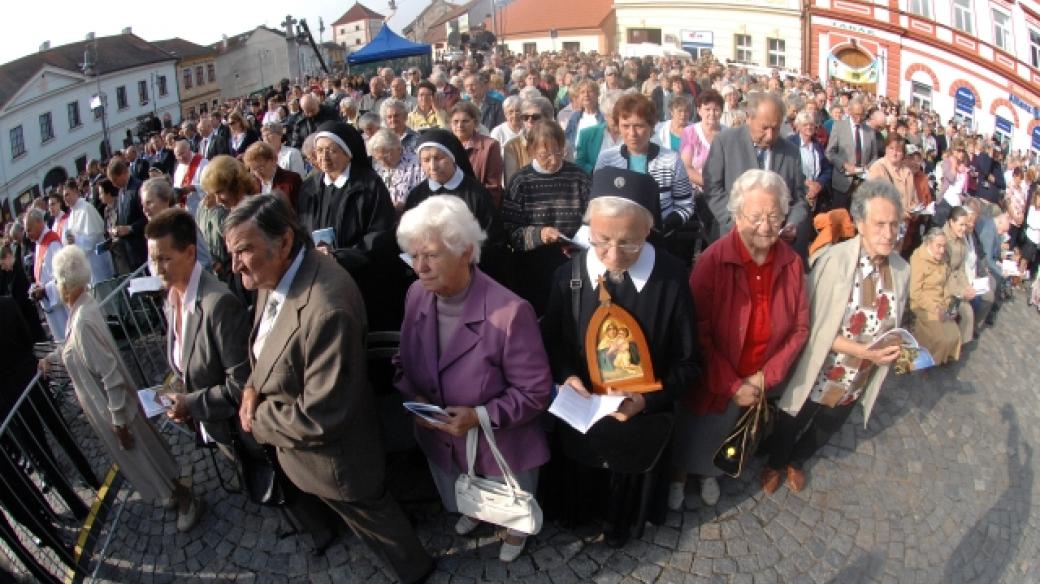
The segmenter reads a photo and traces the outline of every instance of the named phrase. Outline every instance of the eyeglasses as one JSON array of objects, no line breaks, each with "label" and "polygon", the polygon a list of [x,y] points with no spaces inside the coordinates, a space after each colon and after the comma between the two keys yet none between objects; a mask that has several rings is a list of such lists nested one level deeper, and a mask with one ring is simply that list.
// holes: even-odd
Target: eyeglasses
[{"label": "eyeglasses", "polygon": [[542,114],[522,114],[521,117],[523,121],[538,121],[542,119]]},{"label": "eyeglasses", "polygon": [[752,225],[756,229],[764,223],[768,222],[772,228],[778,227],[782,225],[786,217],[779,215],[756,216],[752,217],[740,212],[740,215]]},{"label": "eyeglasses", "polygon": [[542,150],[535,153],[535,158],[539,160],[548,160],[553,159],[558,160],[563,159],[565,155],[565,151],[546,151]]},{"label": "eyeglasses", "polygon": [[620,251],[629,254],[633,254],[639,252],[644,245],[644,243],[629,243],[619,242],[597,241],[590,240],[589,245],[598,251],[604,252],[612,247],[616,248]]}]

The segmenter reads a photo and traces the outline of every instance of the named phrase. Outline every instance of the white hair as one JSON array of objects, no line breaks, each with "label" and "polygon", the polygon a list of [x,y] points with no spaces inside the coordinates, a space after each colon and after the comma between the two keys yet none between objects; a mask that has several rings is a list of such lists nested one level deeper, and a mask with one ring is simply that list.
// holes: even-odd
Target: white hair
[{"label": "white hair", "polygon": [[525,102],[542,96],[541,92],[537,88],[531,87],[525,87],[518,91],[518,96]]},{"label": "white hair", "polygon": [[139,195],[143,203],[145,197],[152,196],[170,206],[174,205],[175,193],[171,184],[165,177],[154,177],[145,181],[141,186],[139,190]]},{"label": "white hair", "polygon": [[583,219],[583,223],[589,224],[593,215],[608,217],[616,217],[626,215],[636,215],[642,217],[645,221],[645,226],[648,231],[654,224],[654,218],[650,211],[632,200],[616,196],[600,196],[590,200]]},{"label": "white hair", "polygon": [[55,256],[53,260],[53,268],[58,289],[65,292],[85,289],[91,280],[91,271],[89,263],[84,252],[77,246],[70,245],[62,248]]},{"label": "white hair", "polygon": [[798,112],[796,116],[793,124],[796,129],[806,124],[815,123],[815,118],[814,114],[808,111],[803,111]]},{"label": "white hair", "polygon": [[389,151],[402,149],[402,145],[400,139],[393,131],[388,128],[381,128],[370,137],[367,142],[367,148],[370,155],[381,149]]},{"label": "white hair", "polygon": [[603,96],[599,99],[599,107],[601,112],[605,118],[611,118],[614,107],[616,103],[624,93],[622,90],[612,89],[604,92]]},{"label": "white hair", "polygon": [[407,113],[407,107],[404,102],[395,98],[387,98],[380,104],[380,117],[385,116],[387,111],[392,108],[397,110],[398,112]]},{"label": "white hair", "polygon": [[752,189],[760,189],[768,192],[774,196],[782,214],[786,216],[789,210],[790,191],[782,176],[774,172],[760,169],[750,169],[741,174],[734,182],[731,188],[727,208],[732,216],[742,211],[745,197]]},{"label": "white hair", "polygon": [[517,108],[521,107],[523,99],[516,95],[510,95],[503,100],[502,107],[503,111],[513,108]]},{"label": "white hair", "polygon": [[397,241],[402,250],[410,252],[416,246],[432,241],[440,241],[454,256],[460,256],[468,249],[472,249],[471,263],[477,263],[480,258],[480,246],[487,236],[476,219],[462,200],[454,195],[435,195],[427,199],[412,209],[403,214],[397,230]]}]

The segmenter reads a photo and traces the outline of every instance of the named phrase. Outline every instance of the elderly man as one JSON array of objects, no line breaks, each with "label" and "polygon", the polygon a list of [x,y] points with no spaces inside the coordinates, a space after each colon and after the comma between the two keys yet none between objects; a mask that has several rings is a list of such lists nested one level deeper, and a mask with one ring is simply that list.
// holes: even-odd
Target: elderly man
[{"label": "elderly man", "polygon": [[242,428],[260,443],[274,446],[285,474],[299,489],[319,497],[344,520],[354,533],[384,560],[403,583],[422,582],[435,568],[406,517],[386,489],[383,453],[373,396],[366,374],[365,339],[367,324],[363,302],[354,280],[331,259],[313,248],[310,237],[279,197],[258,194],[235,208],[225,222],[227,244],[233,259],[234,272],[241,275],[245,288],[259,291],[254,328],[249,337],[248,352],[252,373],[245,385],[239,414]]},{"label": "elderly man", "polygon": [[291,145],[296,148],[301,148],[305,139],[317,130],[320,125],[326,122],[339,120],[338,110],[320,102],[318,98],[312,94],[306,94],[301,98],[300,103],[302,115],[295,125],[293,139]]},{"label": "elderly man", "polygon": [[186,120],[180,124],[180,133],[183,138],[188,141],[190,148],[193,152],[200,153],[201,136],[198,131],[198,125],[196,121]]},{"label": "elderly man", "polygon": [[849,103],[847,119],[836,120],[831,129],[825,153],[834,168],[831,181],[831,208],[848,208],[851,200],[851,192],[860,175],[877,157],[876,133],[865,125],[865,103],[858,97]]},{"label": "elderly man", "polygon": [[[748,96],[748,124],[722,131],[713,141],[702,173],[705,186],[705,199],[716,220],[713,226],[714,232],[709,236],[713,242],[733,228],[734,220],[728,208],[729,194],[733,184],[746,170],[756,168],[773,171],[783,177],[791,197],[786,225],[779,236],[789,242],[793,241],[798,230],[810,230],[808,210],[805,199],[805,180],[798,148],[790,142],[779,138],[779,127],[785,116],[785,105],[780,97],[773,93],[754,92]],[[805,256],[809,237],[805,237],[805,247],[795,249]]]},{"label": "elderly man", "polygon": [[[147,221],[151,221],[153,217],[168,209],[176,206],[176,195],[167,177],[155,177],[144,182],[141,186],[139,191],[143,213]],[[207,271],[212,269],[212,258],[202,233],[196,226],[196,252],[197,260]],[[157,274],[155,264],[151,263],[149,267],[152,274]]]},{"label": "elderly man", "polygon": [[201,199],[201,191],[200,182],[203,170],[209,161],[202,155],[193,153],[188,140],[181,139],[176,142],[173,149],[177,164],[172,175],[172,184],[188,192],[185,198],[185,206],[194,217]]},{"label": "elderly man", "polygon": [[803,466],[843,424],[858,401],[863,403],[865,426],[889,367],[899,357],[900,345],[873,346],[874,341],[900,324],[907,299],[910,267],[899,255],[896,245],[903,212],[900,195],[889,182],[872,180],[863,182],[854,195],[851,210],[859,235],[846,241],[826,247],[813,256],[809,285],[811,329],[808,342],[783,389],[768,462],[762,476],[762,488],[767,493],[773,493],[785,479],[793,492],[801,491],[805,483]]},{"label": "elderly man", "polygon": [[143,181],[149,179],[149,161],[143,157],[139,155],[139,149],[135,146],[131,145],[124,149],[123,157],[130,170],[131,175],[138,180]]},{"label": "elderly man", "polygon": [[64,342],[68,313],[61,299],[57,285],[56,275],[53,268],[53,259],[63,246],[57,234],[46,226],[43,212],[34,208],[27,211],[24,220],[25,233],[30,241],[35,243],[34,264],[33,269],[34,283],[29,290],[29,296],[39,302],[45,315],[52,338],[59,343]]},{"label": "elderly man", "polygon": [[362,97],[359,103],[359,110],[362,114],[370,111],[379,112],[382,101],[386,98],[385,91],[385,86],[383,78],[376,76],[370,79],[369,85],[370,91]]},{"label": "elderly man", "polygon": [[383,101],[379,111],[383,121],[384,126],[394,132],[400,140],[403,149],[414,154],[415,150],[419,143],[419,134],[407,126],[408,111],[404,102],[392,98]]},{"label": "elderly man", "polygon": [[64,231],[64,238],[66,243],[75,245],[83,250],[91,266],[91,285],[113,277],[114,271],[111,255],[107,250],[102,253],[95,253],[97,245],[105,241],[105,224],[103,219],[94,207],[81,197],[78,187],[69,186],[64,190],[64,200],[69,209]]},{"label": "elderly man", "polygon": [[477,106],[481,116],[479,120],[486,132],[489,132],[500,124],[505,123],[505,117],[501,103],[487,96],[487,82],[481,75],[472,74],[465,77],[463,86],[469,100]]},{"label": "elderly man", "polygon": [[110,234],[115,245],[122,246],[122,256],[126,258],[128,270],[133,271],[146,261],[146,247],[143,233],[146,221],[138,194],[141,183],[136,177],[132,177],[127,163],[119,159],[112,159],[107,170],[108,178],[118,190],[116,205],[116,225],[110,229]]},{"label": "elderly man", "polygon": [[200,121],[198,127],[200,136],[199,145],[197,151],[208,160],[211,160],[217,156],[229,153],[230,148],[228,139],[214,125],[212,119],[208,116],[204,116]]},{"label": "elderly man", "polygon": [[[586,397],[593,388],[585,336],[604,286],[613,304],[629,312],[645,337],[646,346],[638,347],[644,363],[651,362],[654,376],[662,385],[661,390],[642,393],[608,390],[625,398],[617,411],[597,422],[584,434],[561,424],[563,451],[583,465],[565,465],[566,492],[573,498],[565,508],[575,508],[577,500],[598,495],[608,501],[606,544],[619,548],[632,536],[639,537],[647,517],[647,503],[640,503],[639,493],[651,488],[660,455],[670,438],[676,402],[694,383],[699,371],[692,303],[684,265],[668,253],[661,253],[645,239],[651,232],[658,206],[656,182],[649,176],[629,170],[608,167],[597,170],[593,176],[587,218],[590,248],[577,254],[557,270],[551,286],[549,305],[543,320],[543,337],[551,362],[553,377],[563,390]],[[583,471],[587,467],[608,468],[610,477],[587,476],[601,471]]]},{"label": "elderly man", "polygon": [[394,79],[389,83],[390,92],[388,97],[399,100],[405,103],[406,108],[410,111],[416,107],[416,98],[409,94],[407,85],[404,79],[399,77]]}]

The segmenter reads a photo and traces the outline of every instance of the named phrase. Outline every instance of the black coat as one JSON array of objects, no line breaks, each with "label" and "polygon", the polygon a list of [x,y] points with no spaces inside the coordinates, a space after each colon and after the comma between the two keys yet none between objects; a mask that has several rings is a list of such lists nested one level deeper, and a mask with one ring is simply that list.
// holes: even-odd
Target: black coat
[{"label": "black coat", "polygon": [[129,163],[130,173],[132,177],[142,182],[149,179],[149,174],[150,164],[148,160],[142,157],[139,157],[131,163]]},{"label": "black coat", "polygon": [[245,153],[246,149],[254,143],[259,141],[260,137],[257,131],[251,128],[247,128],[243,139],[238,148],[235,148],[233,144],[233,140],[228,139],[228,144],[229,150],[228,154],[235,157],[240,157]]},{"label": "black coat", "polygon": [[317,131],[318,127],[325,122],[334,121],[342,121],[337,111],[325,104],[321,104],[316,115],[309,117],[302,114],[295,124],[290,145],[296,148],[301,148],[304,141],[309,135]]},{"label": "black coat", "polygon": [[145,262],[147,258],[146,245],[144,230],[147,222],[139,196],[141,181],[132,176],[126,186],[120,194],[117,203],[117,225],[130,226],[130,233],[124,237],[120,238],[119,243],[124,246],[131,269],[135,269]]}]

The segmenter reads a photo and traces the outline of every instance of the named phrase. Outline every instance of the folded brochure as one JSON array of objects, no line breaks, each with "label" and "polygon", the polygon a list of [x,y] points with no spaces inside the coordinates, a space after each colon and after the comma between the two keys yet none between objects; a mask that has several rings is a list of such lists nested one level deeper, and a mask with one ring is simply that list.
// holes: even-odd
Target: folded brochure
[{"label": "folded brochure", "polygon": [[444,422],[432,416],[435,415],[448,416],[448,413],[442,408],[436,405],[422,402],[405,402],[401,405],[410,412],[431,423],[436,424],[444,424]]},{"label": "folded brochure", "polygon": [[550,406],[548,411],[584,434],[597,422],[604,417],[618,410],[625,397],[593,394],[586,398],[569,386],[559,386],[556,397]]},{"label": "folded brochure", "polygon": [[897,375],[928,368],[935,365],[934,359],[928,350],[920,345],[910,332],[902,328],[894,328],[884,333],[867,347],[872,350],[884,347],[897,345],[901,347],[900,355],[892,365]]}]

